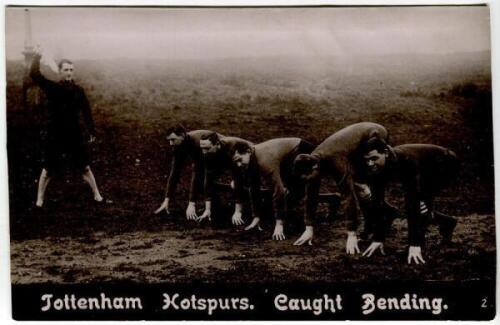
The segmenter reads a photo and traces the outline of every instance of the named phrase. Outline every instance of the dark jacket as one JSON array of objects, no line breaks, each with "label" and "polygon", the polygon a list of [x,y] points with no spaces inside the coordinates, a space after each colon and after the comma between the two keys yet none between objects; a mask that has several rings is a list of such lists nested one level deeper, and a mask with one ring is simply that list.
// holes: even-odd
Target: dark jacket
[{"label": "dark jacket", "polygon": [[[435,196],[441,189],[453,181],[458,172],[459,164],[459,160],[454,152],[446,148],[440,146],[428,144],[405,144],[393,148],[393,155],[391,155],[381,176],[377,177],[379,182],[395,181],[401,183],[403,187],[405,198],[405,208],[408,220],[408,233],[410,246],[422,246],[424,242],[425,236],[426,221],[420,212],[420,201],[424,202],[428,208],[432,210],[432,203]],[[385,231],[381,228],[377,227],[378,231],[376,232],[374,240],[381,241],[384,239]],[[378,199],[383,200],[383,196]]]},{"label": "dark jacket", "polygon": [[205,130],[196,130],[187,133],[183,143],[175,147],[173,151],[173,159],[172,159],[170,172],[167,183],[166,190],[166,197],[170,198],[173,196],[176,187],[179,180],[181,171],[186,162],[186,158],[190,157],[192,162],[192,173],[189,197],[189,201],[196,201],[199,194],[200,184],[203,180],[204,165],[202,152],[200,146],[200,141],[201,137],[213,133],[213,131]]},{"label": "dark jacket", "polygon": [[[283,218],[285,211],[285,201],[288,191],[296,190],[291,186],[293,161],[297,155],[310,153],[313,149],[312,145],[299,138],[279,138],[266,141],[258,144],[254,146],[254,153],[252,154],[250,164],[244,175],[250,187],[250,193],[252,206],[252,210],[254,217],[261,217],[262,212],[261,193],[261,188],[262,178],[267,179],[272,184],[273,190],[273,212],[276,219]],[[240,182],[236,182],[236,193],[241,192],[241,187]],[[287,184],[291,188],[286,188]]]},{"label": "dark jacket", "polygon": [[56,82],[50,80],[44,77],[40,71],[40,56],[35,56],[31,67],[30,76],[33,80],[45,93],[48,101],[48,113],[47,130],[48,138],[53,141],[60,141],[81,140],[82,135],[79,123],[80,113],[83,115],[84,121],[88,131],[91,135],[95,135],[95,128],[89,104],[83,88],[73,82],[64,81]]},{"label": "dark jacket", "polygon": [[[231,170],[233,179],[237,179],[240,172],[234,165],[232,162],[234,151],[234,147],[239,143],[246,143],[250,145],[254,145],[251,142],[237,137],[225,136],[220,137],[221,148],[217,153],[205,155],[205,173],[204,192],[206,201],[211,201],[214,195],[215,180],[217,176],[227,169]],[[241,195],[235,195],[236,201],[241,202]]]}]

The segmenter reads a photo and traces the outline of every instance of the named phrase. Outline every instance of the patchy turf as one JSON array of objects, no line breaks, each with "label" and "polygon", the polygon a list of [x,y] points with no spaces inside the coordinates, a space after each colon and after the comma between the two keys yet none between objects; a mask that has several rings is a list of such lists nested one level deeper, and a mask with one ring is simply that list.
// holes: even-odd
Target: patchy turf
[{"label": "patchy turf", "polygon": [[[12,283],[32,283],[49,282],[80,283],[127,280],[139,282],[189,282],[193,280],[204,282],[233,282],[344,281],[359,281],[362,274],[362,280],[374,282],[383,280],[404,279],[439,280],[494,279],[495,255],[495,243],[491,228],[495,218],[489,215],[460,216],[454,244],[444,247],[439,246],[440,237],[435,227],[430,228],[425,256],[427,263],[418,267],[408,266],[405,261],[406,223],[399,220],[394,223],[393,235],[386,241],[386,256],[379,255],[366,258],[360,256],[348,257],[344,251],[345,229],[342,222],[325,221],[312,246],[298,247],[292,245],[292,238],[282,242],[275,242],[270,239],[272,228],[268,227],[261,233],[246,234],[241,230],[215,229],[207,225],[188,224],[183,230],[171,222],[165,222],[162,228],[155,231],[136,231],[110,235],[105,232],[93,232],[82,237],[54,236],[22,241],[12,241]],[[366,248],[369,243],[360,243],[360,249]]]},{"label": "patchy turf", "polygon": [[[77,175],[69,172],[49,184],[46,207],[40,212],[33,208],[40,169],[39,131],[43,123],[43,111],[36,109],[23,110],[20,104],[22,65],[18,62],[7,62],[7,107],[12,279],[16,283],[47,282],[88,282],[126,279],[149,282],[202,280],[245,282],[297,280],[361,280],[422,278],[432,280],[495,278],[494,195],[491,125],[491,95],[489,58],[477,53],[463,56],[439,56],[414,59],[385,58],[360,64],[355,72],[334,63],[316,71],[303,70],[301,65],[272,61],[252,62],[233,60],[218,62],[76,62],[77,74],[92,103],[98,139],[92,149],[93,169],[106,201],[102,206],[94,204],[88,190]],[[263,233],[249,234],[234,230],[227,222],[231,204],[227,195],[221,199],[225,204],[216,226],[190,224],[183,217],[189,180],[189,166],[179,186],[176,205],[172,218],[151,215],[161,202],[170,162],[170,150],[165,140],[165,128],[182,121],[189,129],[211,129],[257,142],[280,136],[298,136],[317,144],[340,127],[366,120],[381,123],[390,131],[392,143],[433,143],[452,148],[462,159],[462,170],[455,185],[445,191],[436,203],[439,208],[460,218],[456,233],[457,246],[439,249],[435,229],[429,235],[426,266],[407,267],[404,260],[405,222],[395,224],[395,234],[387,242],[387,256],[368,260],[360,257],[349,258],[343,252],[345,232],[342,219],[325,221],[317,231],[314,247],[293,247],[291,238],[281,243],[270,241],[271,229],[269,224]],[[401,190],[396,186],[389,190],[390,201],[401,204]],[[297,238],[299,223],[290,222],[289,237]],[[323,190],[335,189],[332,181],[324,181]]]}]

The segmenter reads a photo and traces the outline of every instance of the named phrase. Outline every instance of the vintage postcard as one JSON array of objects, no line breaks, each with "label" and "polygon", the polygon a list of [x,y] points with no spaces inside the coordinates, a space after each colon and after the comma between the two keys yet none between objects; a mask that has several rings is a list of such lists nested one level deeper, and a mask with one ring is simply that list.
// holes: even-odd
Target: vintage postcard
[{"label": "vintage postcard", "polygon": [[493,134],[491,27],[489,4],[429,6],[145,7],[5,6],[6,111],[10,225],[10,254],[13,318],[17,320],[492,320],[496,314],[496,259]]}]

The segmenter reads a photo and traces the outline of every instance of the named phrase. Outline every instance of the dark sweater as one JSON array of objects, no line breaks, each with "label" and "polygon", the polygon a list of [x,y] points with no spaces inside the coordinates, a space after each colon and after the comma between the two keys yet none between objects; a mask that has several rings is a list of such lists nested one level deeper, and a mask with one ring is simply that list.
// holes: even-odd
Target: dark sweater
[{"label": "dark sweater", "polygon": [[167,183],[166,190],[166,198],[172,198],[179,180],[181,171],[185,164],[188,157],[190,157],[192,161],[192,173],[189,197],[189,201],[196,201],[199,194],[200,183],[203,179],[202,177],[204,166],[202,152],[200,146],[200,139],[205,135],[213,134],[213,131],[205,130],[196,130],[187,133],[183,143],[175,147],[173,151],[173,159],[172,159],[170,172]]},{"label": "dark sweater", "polygon": [[[254,145],[251,142],[237,137],[225,136],[220,137],[221,148],[217,153],[211,154],[205,156],[205,174],[204,191],[206,201],[211,201],[214,195],[215,178],[225,170],[228,169],[232,171],[233,180],[238,178],[238,174],[240,171],[236,168],[232,162],[234,151],[234,147],[239,143],[246,143],[250,145]],[[241,195],[234,195],[237,202],[241,202]]]},{"label": "dark sweater", "polygon": [[80,114],[82,114],[84,119],[85,124],[90,134],[95,135],[95,131],[93,119],[87,98],[83,89],[73,82],[65,81],[55,82],[48,79],[43,76],[40,71],[40,56],[35,56],[31,67],[30,76],[33,80],[45,93],[48,101],[48,115],[47,128],[48,138],[54,141],[64,141],[79,140],[82,136],[79,122]]},{"label": "dark sweater", "polygon": [[[273,210],[274,218],[281,219],[284,215],[285,199],[287,192],[285,184],[291,182],[292,168],[295,157],[300,154],[310,153],[313,149],[313,146],[299,138],[277,138],[260,143],[254,146],[254,152],[251,157],[250,164],[244,175],[250,187],[250,193],[253,215],[260,218],[262,213],[261,190],[261,178],[265,178],[271,182],[273,189]],[[240,193],[241,187],[240,182],[236,181],[236,193]],[[295,190],[291,188],[288,190]]]},{"label": "dark sweater", "polygon": [[[393,152],[386,164],[383,174],[377,177],[378,182],[396,181],[402,184],[405,197],[405,208],[408,220],[408,237],[410,246],[422,246],[425,238],[425,219],[421,216],[420,209],[420,202],[423,201],[426,205],[430,205],[437,192],[452,181],[457,175],[459,164],[456,154],[452,151],[446,148],[440,146],[428,144],[407,144],[394,147]],[[383,241],[385,234],[384,227],[377,227],[377,231],[374,238],[375,241]],[[383,200],[383,196],[376,197],[379,201]],[[428,206],[429,210],[433,207]]]},{"label": "dark sweater", "polygon": [[[316,147],[316,149],[310,154],[319,158],[321,175],[331,174],[334,178],[339,188],[347,198],[348,202],[346,209],[348,224],[348,230],[352,231],[356,231],[359,223],[359,216],[361,212],[359,203],[355,193],[354,184],[355,165],[353,157],[362,143],[372,138],[377,137],[387,141],[388,134],[385,128],[379,124],[368,122],[363,122],[348,126],[333,134]],[[320,179],[316,179],[308,182],[306,189],[306,204],[305,221],[306,225],[313,225],[317,206],[320,183]]]}]

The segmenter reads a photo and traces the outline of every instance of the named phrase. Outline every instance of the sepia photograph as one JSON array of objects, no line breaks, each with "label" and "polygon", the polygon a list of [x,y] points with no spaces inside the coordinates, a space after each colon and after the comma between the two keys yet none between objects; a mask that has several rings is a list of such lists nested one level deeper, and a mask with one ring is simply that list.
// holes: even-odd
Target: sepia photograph
[{"label": "sepia photograph", "polygon": [[10,240],[10,267],[13,319],[23,320],[491,320],[496,316],[496,250],[491,37],[490,6],[480,4],[428,6],[146,7],[5,6],[6,111]]}]

